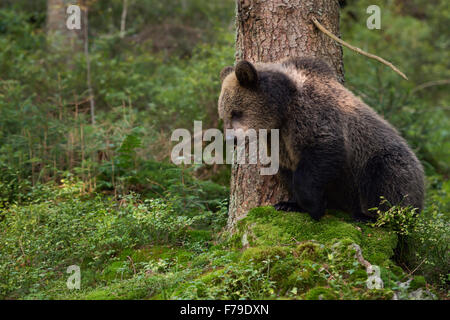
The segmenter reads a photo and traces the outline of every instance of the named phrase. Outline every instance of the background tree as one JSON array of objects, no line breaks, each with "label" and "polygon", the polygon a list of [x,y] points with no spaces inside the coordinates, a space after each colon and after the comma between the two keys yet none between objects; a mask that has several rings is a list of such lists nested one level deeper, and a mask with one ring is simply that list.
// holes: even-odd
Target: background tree
[{"label": "background tree", "polygon": [[[320,57],[333,67],[340,81],[344,81],[342,54],[342,48],[315,28],[311,18],[315,17],[329,30],[335,35],[339,35],[339,5],[337,1],[321,0],[303,1],[299,0],[286,2],[282,0],[278,0],[262,2],[247,0],[237,0],[236,26],[237,30],[236,47],[236,60],[247,60],[253,62],[274,62],[288,57],[303,56]],[[237,220],[245,216],[249,209],[258,206],[274,204],[287,198],[287,191],[282,186],[277,176],[260,176],[259,171],[259,165],[241,165],[235,164],[232,169],[231,187],[228,228],[232,230]]]},{"label": "background tree", "polygon": [[[73,55],[78,52],[84,51],[86,66],[86,83],[89,96],[91,123],[95,125],[95,102],[94,93],[92,85],[91,72],[91,58],[89,52],[89,26],[88,19],[89,1],[85,0],[78,1],[78,3],[68,0],[48,0],[47,5],[47,16],[46,25],[48,38],[52,48],[57,51],[63,54],[68,66],[73,69],[74,60]],[[77,4],[80,8],[81,29],[69,29],[66,23],[68,18],[67,9],[71,4]],[[124,1],[125,13],[121,25],[121,33],[124,33],[125,23],[127,1]]]},{"label": "background tree", "polygon": [[[66,11],[69,5],[74,4],[74,2],[69,0],[47,0],[47,15],[46,26],[47,34],[51,40],[51,44],[59,50],[63,49],[74,52],[77,51],[81,51],[83,47],[83,35],[82,30],[69,30],[66,25],[67,15]],[[70,56],[67,57],[70,61]]]}]

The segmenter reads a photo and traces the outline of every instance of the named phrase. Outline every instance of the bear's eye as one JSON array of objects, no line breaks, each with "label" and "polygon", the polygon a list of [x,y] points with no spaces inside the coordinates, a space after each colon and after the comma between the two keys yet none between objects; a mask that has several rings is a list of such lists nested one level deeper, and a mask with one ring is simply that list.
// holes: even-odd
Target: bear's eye
[{"label": "bear's eye", "polygon": [[237,119],[242,117],[242,112],[240,111],[232,111],[231,114],[231,118],[233,119]]}]

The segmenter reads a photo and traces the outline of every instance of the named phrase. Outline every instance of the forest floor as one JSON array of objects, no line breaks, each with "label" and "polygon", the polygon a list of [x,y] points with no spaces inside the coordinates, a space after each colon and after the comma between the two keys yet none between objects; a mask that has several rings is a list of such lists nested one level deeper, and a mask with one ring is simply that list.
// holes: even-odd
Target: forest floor
[{"label": "forest floor", "polygon": [[[2,222],[0,265],[0,296],[6,299],[446,299],[445,283],[426,280],[423,270],[408,270],[405,264],[394,261],[401,243],[399,233],[392,228],[374,226],[353,222],[347,214],[331,212],[317,223],[304,213],[279,212],[270,207],[262,207],[251,210],[246,218],[241,220],[233,234],[223,231],[226,219],[226,205],[220,204],[213,210],[199,211],[191,216],[166,199],[145,199],[133,194],[118,201],[109,196],[82,194],[80,182],[66,181],[61,186],[45,185],[30,194],[30,198],[38,196],[40,200],[8,208]],[[67,283],[72,274],[66,271],[71,264],[80,267],[81,277],[80,290],[69,289]],[[441,264],[441,274],[447,266]]]}]

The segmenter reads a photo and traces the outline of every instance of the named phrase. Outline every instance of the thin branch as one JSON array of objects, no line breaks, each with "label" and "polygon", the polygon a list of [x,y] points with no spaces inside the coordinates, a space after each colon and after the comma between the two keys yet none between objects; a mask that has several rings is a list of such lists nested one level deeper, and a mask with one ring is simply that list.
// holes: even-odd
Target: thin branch
[{"label": "thin branch", "polygon": [[85,16],[84,37],[84,42],[85,40],[84,47],[84,52],[86,60],[87,78],[87,83],[90,100],[91,122],[94,126],[95,122],[95,103],[93,91],[91,81],[91,66],[89,52],[88,26],[88,7],[86,4],[85,11]]},{"label": "thin branch", "polygon": [[336,36],[329,31],[322,25],[321,25],[315,17],[312,17],[312,20],[315,25],[318,29],[337,42],[346,47],[358,53],[367,57],[378,61],[388,66],[406,80],[408,80],[407,76],[391,63],[378,56],[366,52],[360,49],[349,44]]},{"label": "thin branch", "polygon": [[416,267],[413,271],[409,272],[408,276],[412,276],[419,268],[427,259],[426,257],[425,259],[423,259],[421,263],[417,266]]},{"label": "thin branch", "polygon": [[91,98],[90,96],[85,99],[86,100],[71,102],[67,102],[66,105],[78,105],[78,106],[88,102],[89,102]]},{"label": "thin branch", "polygon": [[136,269],[134,263],[131,257],[129,256],[127,256],[127,257],[131,263],[132,269],[133,267],[134,274],[138,273],[136,271]]},{"label": "thin branch", "polygon": [[437,80],[424,83],[414,88],[411,92],[411,93],[415,93],[416,92],[432,86],[441,85],[450,84],[450,79],[446,79],[442,80]]}]

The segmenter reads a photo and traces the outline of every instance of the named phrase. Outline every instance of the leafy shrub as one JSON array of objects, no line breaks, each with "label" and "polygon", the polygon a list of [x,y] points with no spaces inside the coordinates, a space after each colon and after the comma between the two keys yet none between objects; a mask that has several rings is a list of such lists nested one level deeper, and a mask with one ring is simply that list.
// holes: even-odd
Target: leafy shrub
[{"label": "leafy shrub", "polygon": [[[433,201],[428,200],[425,208],[420,215],[413,209],[406,207],[392,206],[385,212],[378,211],[379,217],[377,221],[373,225],[379,227],[383,226],[389,228],[399,235],[401,240],[397,249],[397,259],[406,263],[411,273],[421,273],[425,275],[428,281],[435,283],[444,290],[447,290],[449,282],[450,262],[449,244],[450,242],[450,222],[448,214],[448,194],[442,192],[442,188],[448,187],[448,181],[438,189],[431,189],[429,197],[433,199]],[[435,177],[428,179],[436,182]],[[438,196],[443,194],[443,198]]]},{"label": "leafy shrub", "polygon": [[[82,187],[80,183],[68,182],[59,188],[59,196],[49,194],[47,199],[42,199],[37,203],[22,206],[12,205],[4,211],[4,218],[1,222],[0,253],[0,278],[3,279],[0,285],[0,296],[24,294],[29,291],[36,291],[72,264],[84,265],[97,267],[124,249],[144,244],[159,243],[174,243],[186,238],[186,230],[193,223],[192,219],[173,210],[170,204],[163,200],[153,199],[141,201],[137,196],[131,195],[124,197],[120,203],[105,198],[99,195],[86,197],[80,194]],[[55,192],[54,188],[48,192]]]}]

